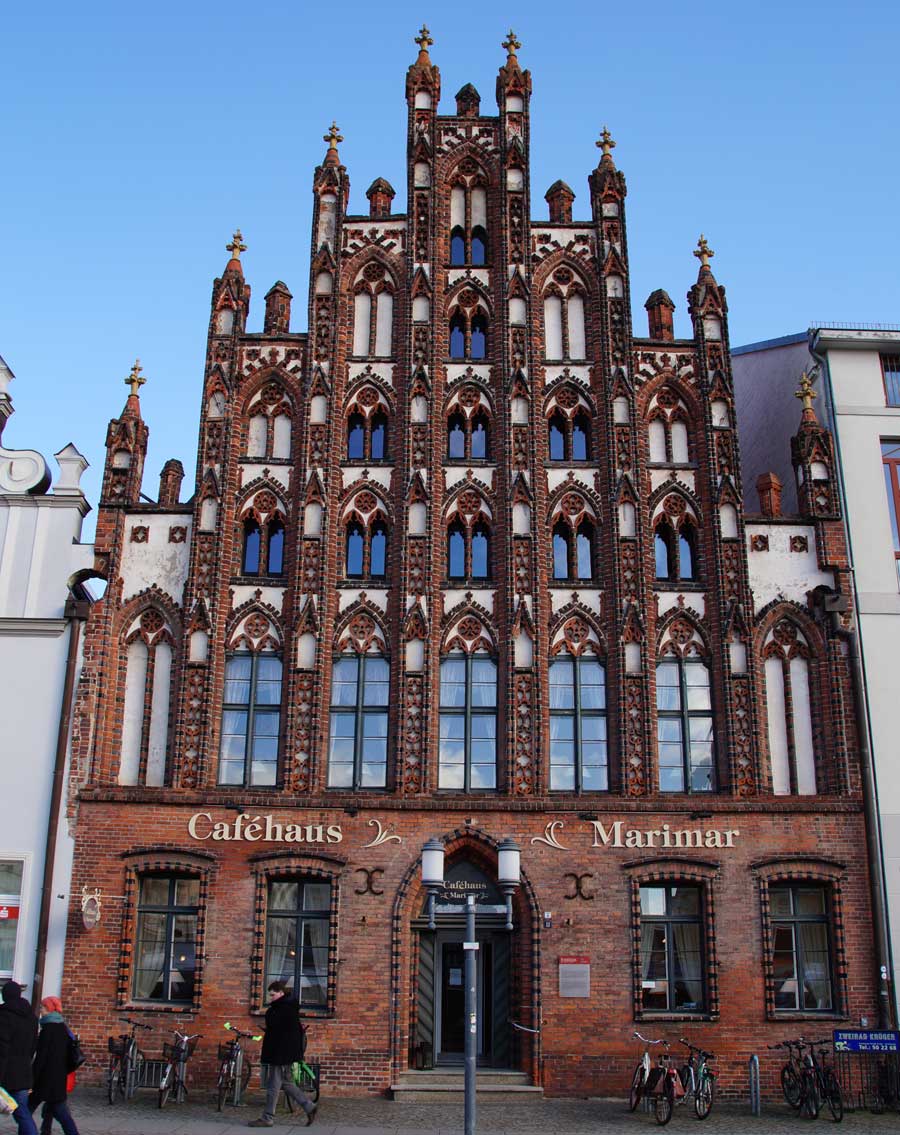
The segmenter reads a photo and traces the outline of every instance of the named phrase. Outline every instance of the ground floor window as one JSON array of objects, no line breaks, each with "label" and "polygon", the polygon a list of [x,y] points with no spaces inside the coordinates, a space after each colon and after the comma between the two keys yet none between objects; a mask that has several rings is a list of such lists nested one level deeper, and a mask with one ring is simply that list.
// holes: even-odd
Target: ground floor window
[{"label": "ground floor window", "polygon": [[821,885],[800,884],[796,885],[778,884],[769,887],[769,907],[771,923],[772,971],[774,982],[774,1007],[776,1011],[831,1011],[834,1006],[829,925],[829,908],[827,888]]},{"label": "ground floor window", "polygon": [[303,1007],[323,1009],[327,1007],[328,979],[328,956],[331,906],[331,885],[327,880],[281,879],[269,881],[265,949],[265,989],[274,980],[284,981]]},{"label": "ground floor window", "polygon": [[640,916],[641,1006],[644,1011],[675,1012],[705,1012],[706,1006],[702,936],[702,892],[699,886],[678,884],[640,886]]},{"label": "ground floor window", "polygon": [[21,895],[24,864],[22,860],[0,860],[0,978],[5,980],[12,977],[15,965],[17,934],[20,912]]},{"label": "ground floor window", "polygon": [[196,960],[196,948],[200,882],[197,878],[171,876],[148,875],[140,877],[133,985],[133,995],[136,1000],[171,1002],[192,1002],[194,995]]}]

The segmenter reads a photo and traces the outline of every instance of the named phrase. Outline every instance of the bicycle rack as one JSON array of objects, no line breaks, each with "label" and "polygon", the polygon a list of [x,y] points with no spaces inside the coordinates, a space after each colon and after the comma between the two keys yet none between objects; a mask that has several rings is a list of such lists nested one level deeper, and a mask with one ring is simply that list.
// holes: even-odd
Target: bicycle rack
[{"label": "bicycle rack", "polygon": [[760,1081],[759,1060],[758,1055],[754,1054],[749,1059],[748,1065],[751,1114],[758,1118],[761,1114]]}]

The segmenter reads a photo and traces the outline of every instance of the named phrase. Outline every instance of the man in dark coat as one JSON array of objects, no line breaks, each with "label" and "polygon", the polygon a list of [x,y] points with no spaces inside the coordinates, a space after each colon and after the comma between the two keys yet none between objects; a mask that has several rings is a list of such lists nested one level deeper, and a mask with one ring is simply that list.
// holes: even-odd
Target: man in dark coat
[{"label": "man in dark coat", "polygon": [[12,1114],[16,1121],[19,1135],[37,1135],[37,1130],[28,1107],[28,1096],[32,1083],[32,1059],[36,1048],[37,1032],[37,1021],[31,1009],[30,1003],[21,996],[21,986],[12,980],[3,985],[1,992],[3,1005],[0,1009],[0,1085],[15,1098],[18,1107]]},{"label": "man in dark coat", "polygon": [[295,1085],[291,1073],[291,1065],[302,1059],[304,1050],[303,1028],[299,1016],[299,1003],[282,981],[274,981],[269,986],[270,1004],[265,1015],[265,1032],[261,1056],[262,1063],[268,1065],[267,1092],[265,1109],[262,1117],[248,1123],[249,1127],[272,1127],[279,1093],[283,1089],[287,1095],[301,1106],[306,1115],[307,1126],[313,1124],[317,1109],[310,1099]]}]

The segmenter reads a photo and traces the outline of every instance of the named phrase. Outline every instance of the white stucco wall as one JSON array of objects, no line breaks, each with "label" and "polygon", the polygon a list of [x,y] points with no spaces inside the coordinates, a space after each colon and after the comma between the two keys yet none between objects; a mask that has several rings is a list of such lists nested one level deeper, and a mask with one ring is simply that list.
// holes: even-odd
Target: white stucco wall
[{"label": "white stucco wall", "polygon": [[[747,550],[751,588],[754,596],[754,608],[758,612],[772,600],[782,598],[805,604],[808,592],[820,585],[834,587],[833,573],[819,571],[816,554],[815,531],[812,525],[759,522],[747,522],[746,527]],[[806,538],[807,552],[791,551],[791,539],[796,536]],[[768,538],[768,550],[754,550],[753,538],[757,534]]]},{"label": "white stucco wall", "polygon": [[[181,605],[188,572],[192,517],[191,513],[155,515],[144,513],[130,513],[126,519],[126,532],[120,571],[123,582],[122,602],[155,585]],[[183,542],[173,543],[168,539],[171,527],[187,527],[187,536]],[[149,530],[145,542],[134,542],[131,537],[132,528],[142,526]]]}]

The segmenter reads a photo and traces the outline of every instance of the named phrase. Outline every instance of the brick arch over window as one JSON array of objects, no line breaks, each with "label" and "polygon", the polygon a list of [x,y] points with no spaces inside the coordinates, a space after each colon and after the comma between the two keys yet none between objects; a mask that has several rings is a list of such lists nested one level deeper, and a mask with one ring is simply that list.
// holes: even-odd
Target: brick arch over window
[{"label": "brick arch over window", "polygon": [[544,412],[547,423],[547,454],[550,461],[581,461],[590,460],[594,454],[592,443],[594,410],[590,397],[573,382],[565,382],[554,387],[545,400]]},{"label": "brick arch over window", "polygon": [[494,415],[492,402],[487,392],[478,383],[466,382],[453,388],[447,398],[445,414],[447,434],[447,460],[452,461],[488,460],[491,456],[491,439]]},{"label": "brick arch over window", "polygon": [[389,509],[379,494],[369,485],[352,491],[341,510],[341,530],[343,534],[344,573],[347,578],[367,578],[382,579],[387,575],[389,531]]},{"label": "brick arch over window", "polygon": [[562,652],[567,652],[578,658],[584,654],[593,654],[602,658],[606,658],[606,645],[602,630],[588,610],[561,612],[551,625],[550,638],[550,658]]},{"label": "brick arch over window", "polygon": [[372,384],[366,384],[357,388],[347,400],[345,413],[346,431],[346,444],[343,456],[348,461],[372,462],[385,460],[388,456],[388,438],[391,407],[385,395]]},{"label": "brick arch over window", "polygon": [[446,566],[448,579],[489,579],[492,568],[492,550],[491,546],[493,522],[491,510],[484,496],[474,485],[466,484],[452,496],[444,510],[444,528],[446,536]]},{"label": "brick arch over window", "polygon": [[[419,1019],[417,995],[419,970],[432,954],[428,954],[427,917],[424,913],[427,893],[421,882],[421,860],[419,856],[405,871],[394,895],[391,913],[391,994],[393,1003],[401,1006],[391,1038],[392,1076],[409,1069],[409,1047],[420,1042],[429,1045],[433,1037],[433,1024]],[[513,896],[513,919],[520,932],[512,936],[513,947],[512,970],[523,977],[516,985],[509,1016],[532,1031],[520,1035],[521,1052],[520,1067],[530,1075],[537,1075],[539,1067],[540,1008],[542,1001],[542,970],[540,962],[541,907],[533,883],[524,864],[521,870],[521,884]],[[498,843],[479,828],[467,827],[436,834],[445,849],[445,863],[451,864],[468,858],[490,876],[496,876]],[[418,941],[419,957],[414,948]]]},{"label": "brick arch over window", "polygon": [[393,356],[394,338],[395,301],[398,289],[393,271],[378,259],[374,258],[359,268],[354,277],[352,286],[353,304],[353,336],[351,353],[353,357],[372,357],[389,358]]},{"label": "brick arch over window", "polygon": [[487,265],[491,260],[489,214],[489,176],[479,159],[468,153],[459,159],[438,184],[446,184],[450,186],[446,207],[448,212],[448,224],[447,231],[450,267]]},{"label": "brick arch over window", "polygon": [[595,577],[599,555],[599,520],[597,511],[585,492],[573,484],[554,494],[550,509],[551,539],[551,578],[555,580],[589,580]]},{"label": "brick arch over window", "polygon": [[813,795],[823,792],[842,792],[843,785],[835,762],[827,763],[824,694],[829,685],[824,645],[818,629],[803,611],[791,604],[776,604],[766,611],[755,632],[756,646],[762,659],[771,785],[774,795]]},{"label": "brick arch over window", "polygon": [[645,393],[643,415],[647,426],[649,462],[682,465],[690,464],[695,461],[693,421],[702,421],[692,395],[687,395],[672,381],[663,381],[661,385]]},{"label": "brick arch over window", "polygon": [[282,576],[285,571],[285,560],[288,508],[281,496],[281,488],[276,482],[259,482],[247,487],[237,505],[240,537],[240,574],[248,576]]},{"label": "brick arch over window", "polygon": [[[781,889],[782,901],[787,890],[803,889],[813,893],[818,891],[824,900],[825,909],[818,923],[825,930],[828,955],[828,974],[831,984],[831,1005],[828,1016],[844,1015],[848,1005],[848,982],[843,887],[846,881],[846,864],[820,857],[783,856],[751,864],[758,891],[762,934],[762,961],[766,1018],[771,1021],[795,1018],[804,1014],[804,1009],[779,1008],[777,994],[791,991],[784,988],[784,978],[776,979],[774,960],[779,913],[773,910],[773,890]],[[802,983],[802,974],[796,974],[794,981],[799,987]],[[782,958],[779,969],[783,971],[786,958]],[[789,915],[784,921],[788,925],[791,920]]]},{"label": "brick arch over window", "polygon": [[241,417],[245,452],[248,458],[263,460],[289,460],[292,456],[293,446],[292,442],[294,409],[293,402],[280,378],[268,375],[244,401]]},{"label": "brick arch over window", "polygon": [[700,520],[697,508],[687,494],[680,491],[672,491],[670,486],[663,486],[651,499],[650,505],[652,530],[654,535],[654,554],[655,574],[656,580],[679,581],[692,581],[700,578]]},{"label": "brick arch over window", "polygon": [[193,996],[190,1006],[193,1011],[201,1010],[205,956],[206,915],[209,903],[210,886],[216,876],[217,864],[214,854],[203,850],[172,847],[135,848],[124,856],[125,868],[121,921],[119,929],[120,948],[117,971],[116,1000],[118,1008],[124,1008],[131,1002],[139,915],[138,906],[140,879],[145,876],[184,877],[199,880],[199,890],[195,944],[195,962]]},{"label": "brick arch over window", "polygon": [[357,603],[350,607],[341,617],[336,626],[333,641],[333,647],[336,654],[347,652],[362,654],[369,653],[388,654],[387,644],[388,638],[381,614],[369,603]]},{"label": "brick arch over window", "polygon": [[171,777],[170,743],[173,678],[176,668],[177,645],[180,641],[180,624],[173,627],[174,617],[160,602],[144,599],[140,610],[131,605],[120,620],[122,650],[125,662],[122,692],[121,738],[117,782],[122,785],[164,786]]},{"label": "brick arch over window", "polygon": [[233,651],[243,650],[255,653],[262,651],[281,651],[283,643],[283,633],[278,614],[273,608],[251,600],[231,615],[227,625],[225,638],[226,650]]}]

